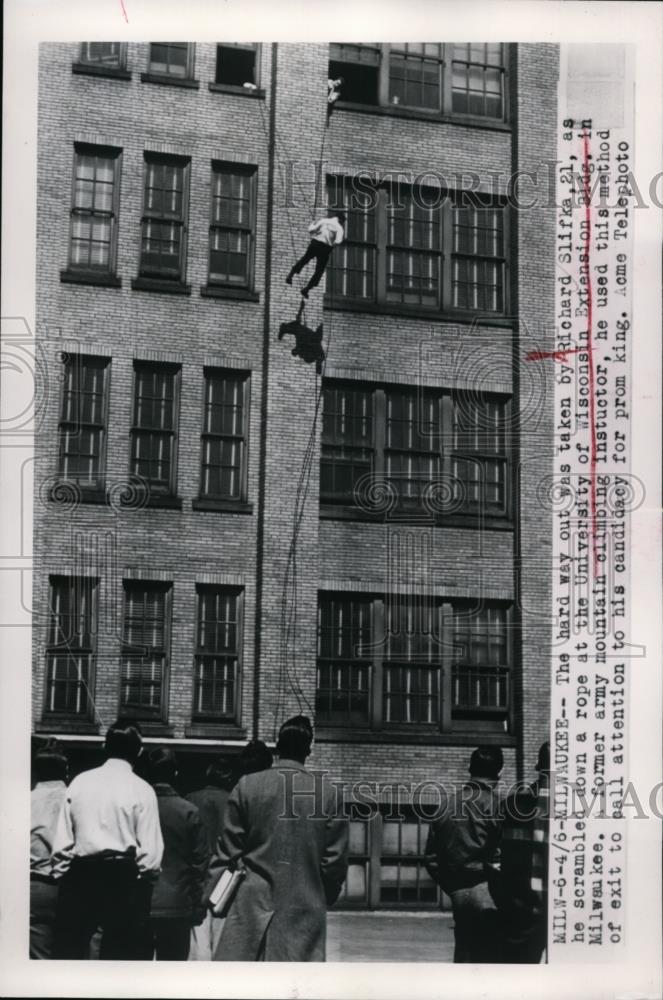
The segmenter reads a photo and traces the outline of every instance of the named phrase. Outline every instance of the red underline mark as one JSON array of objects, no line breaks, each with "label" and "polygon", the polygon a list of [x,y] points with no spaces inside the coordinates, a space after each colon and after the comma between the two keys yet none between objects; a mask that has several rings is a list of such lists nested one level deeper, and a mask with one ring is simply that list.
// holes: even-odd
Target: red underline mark
[{"label": "red underline mark", "polygon": [[586,281],[587,293],[587,341],[586,350],[588,358],[590,447],[590,509],[591,531],[594,571],[595,578],[599,575],[599,569],[597,537],[597,507],[596,484],[597,452],[595,376],[593,334],[593,289],[591,277],[591,263],[590,259],[592,231],[591,226],[591,192],[589,163],[590,157],[590,145],[589,133],[585,131],[583,135],[583,161],[582,170],[585,210],[585,224],[584,252],[582,266]]},{"label": "red underline mark", "polygon": [[125,7],[124,2],[124,0],[120,0],[121,11],[126,23],[128,23],[128,18]]},{"label": "red underline mark", "polygon": [[540,351],[536,350],[528,352],[525,356],[525,361],[536,361],[548,359],[552,359],[557,361],[564,362],[568,360],[568,355],[584,352],[585,348],[578,347],[576,348],[561,349],[556,351]]}]

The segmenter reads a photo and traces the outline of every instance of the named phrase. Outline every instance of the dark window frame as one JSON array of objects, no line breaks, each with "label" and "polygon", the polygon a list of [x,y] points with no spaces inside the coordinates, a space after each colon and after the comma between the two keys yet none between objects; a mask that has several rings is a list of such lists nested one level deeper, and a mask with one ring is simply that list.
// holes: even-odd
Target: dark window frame
[{"label": "dark window frame", "polygon": [[[129,474],[141,477],[147,485],[149,496],[156,500],[160,497],[176,497],[177,493],[181,383],[181,365],[172,363],[145,361],[137,358],[133,364],[133,382],[129,456]],[[144,373],[158,375],[173,375],[172,416],[172,428],[153,428],[139,424],[137,420],[137,411],[139,400],[140,376]],[[139,434],[147,435],[153,432],[159,434],[170,434],[170,473],[167,487],[163,487],[144,476],[133,467],[139,459],[135,452],[135,446]],[[148,461],[155,461],[151,457]]]},{"label": "dark window frame", "polygon": [[[457,43],[420,43],[423,47],[440,44],[440,54],[424,53],[418,54],[411,50],[412,43],[367,43],[357,45],[353,43],[330,43],[330,75],[352,77],[354,66],[375,66],[376,101],[354,101],[342,94],[336,106],[350,110],[356,109],[427,118],[431,120],[456,121],[484,127],[505,127],[509,120],[509,66],[510,58],[509,43]],[[500,115],[479,114],[475,112],[454,110],[454,72],[454,64],[462,63],[483,68],[484,74],[489,70],[498,71],[500,82]],[[424,103],[407,103],[394,93],[394,64],[397,59],[401,64],[434,63],[438,64],[438,108],[432,109]],[[458,58],[457,47],[465,44],[501,44],[500,63]],[[357,49],[357,53],[345,53],[349,49]],[[363,58],[364,50],[368,58]],[[396,59],[392,60],[392,51]]]},{"label": "dark window frame", "polygon": [[[244,587],[210,584],[196,584],[196,619],[193,673],[192,711],[191,715],[192,725],[218,724],[226,727],[239,725],[241,713],[243,670],[244,600]],[[208,652],[201,644],[201,624],[202,604],[200,599],[205,596],[235,598],[235,649],[233,653]],[[224,712],[196,708],[202,677],[203,661],[224,658],[235,659],[232,705],[230,711]]]},{"label": "dark window frame", "polygon": [[[177,83],[194,82],[195,60],[195,43],[177,42],[149,42],[147,65],[147,73],[142,76],[146,78],[152,78],[164,81]],[[170,57],[166,62],[166,70],[154,69],[153,45],[175,46],[181,51],[183,46],[186,50],[185,71],[183,75],[170,72],[169,68],[171,64]]]},{"label": "dark window frame", "polygon": [[[229,161],[213,160],[211,170],[210,201],[210,216],[208,246],[208,290],[220,289],[254,291],[255,285],[255,257],[256,243],[258,166]],[[246,256],[247,273],[245,281],[237,282],[225,280],[212,274],[212,255],[213,235],[216,231],[233,233],[240,232],[247,234],[248,246]],[[220,203],[224,200],[216,194],[217,178],[223,175],[248,177],[249,191],[248,224],[225,224],[215,221],[215,201]]]},{"label": "dark window frame", "polygon": [[[323,383],[320,467],[320,509],[332,517],[335,511],[360,517],[372,515],[364,507],[363,495],[370,496],[368,475],[377,483],[392,483],[396,505],[390,513],[402,520],[409,515],[441,523],[462,517],[471,525],[485,526],[485,522],[511,524],[513,514],[511,425],[512,401],[510,396],[493,393],[472,394],[456,390],[326,378]],[[410,407],[412,439],[422,438],[421,447],[413,450],[411,440],[405,450],[389,446],[388,409],[397,399]],[[459,439],[459,420],[468,413],[472,418],[478,407],[500,409],[497,446],[493,447],[492,428],[481,432],[479,415],[473,423],[475,449]],[[428,481],[424,470],[423,478],[389,471],[389,456],[401,455],[410,463],[413,455],[420,455],[423,464],[437,458],[437,470]],[[327,475],[334,481],[349,460],[354,478],[351,496],[348,490],[325,492]],[[496,483],[503,496],[502,505],[490,504],[487,495],[490,486],[487,470],[490,464],[501,467],[501,475]],[[359,420],[370,426],[354,440],[335,434],[339,417],[353,428]],[[452,487],[454,494],[446,511],[437,504],[435,482],[440,482],[443,496]],[[455,474],[463,465],[477,474],[470,481]],[[475,482],[481,498],[475,503],[470,495]],[[428,437],[431,412],[438,429]],[[357,417],[356,400],[363,400],[362,413]],[[330,415],[327,406],[331,396],[335,408]],[[381,508],[377,502],[374,517],[379,517]],[[426,481],[432,485],[426,497]],[[411,484],[423,484],[413,492]],[[354,496],[360,483],[359,496]]]},{"label": "dark window frame", "polygon": [[[172,627],[173,593],[173,581],[163,581],[126,579],[122,581],[123,587],[123,602],[118,705],[119,714],[148,722],[166,723],[169,701]],[[143,591],[143,608],[150,592],[164,594],[163,634],[164,641],[162,646],[130,643],[125,640],[128,622],[129,596],[131,592],[139,593]],[[155,651],[152,655],[162,657],[159,685],[159,704],[151,710],[140,704],[126,701],[123,690],[130,683],[125,671],[129,658],[139,662],[150,655],[150,651]],[[143,627],[145,627],[145,617],[143,617]]]},{"label": "dark window frame", "polygon": [[[125,70],[127,65],[127,42],[88,42],[80,42],[78,62],[79,66],[90,66],[107,69],[115,71],[121,70]],[[109,62],[102,59],[91,59],[89,47],[93,45],[106,45],[117,46],[117,55],[114,62]]]},{"label": "dark window frame", "polygon": [[[229,369],[213,366],[205,366],[203,370],[204,378],[202,413],[199,496],[197,500],[233,504],[246,504],[248,500],[248,479],[249,457],[251,383],[251,372],[241,369]],[[231,496],[227,494],[204,491],[205,474],[205,442],[214,439],[225,439],[230,437],[241,441],[240,484],[238,496]],[[242,435],[230,435],[208,431],[208,387],[214,378],[237,382],[242,392]]]},{"label": "dark window frame", "polygon": [[[515,672],[514,617],[512,601],[482,601],[480,607],[468,600],[412,595],[321,592],[318,597],[318,643],[316,659],[316,723],[320,729],[362,731],[373,734],[392,734],[409,733],[434,735],[479,734],[508,737],[513,731],[514,719],[513,693]],[[471,711],[468,706],[454,706],[454,684],[458,674],[457,621],[464,616],[471,622],[486,611],[502,615],[506,662],[498,668],[500,677],[505,677],[506,705],[478,705]],[[368,675],[367,707],[363,719],[338,707],[333,715],[320,710],[322,697],[331,705],[330,686],[321,684],[321,668],[326,668],[330,660],[322,646],[321,630],[325,607],[338,607],[352,618],[352,605],[368,607],[370,638],[359,657],[346,655],[335,657],[340,670],[354,661],[362,665]],[[413,670],[427,669],[435,676],[434,709],[431,719],[406,721],[401,718],[391,721],[385,718],[392,693],[387,690],[390,668]],[[412,632],[407,628],[387,634],[386,623],[391,616],[408,616],[411,612],[425,616],[430,626],[428,637],[424,629]],[[403,702],[411,705],[414,698],[407,693]],[[470,664],[468,669],[481,669],[482,664]],[[399,638],[408,649],[399,648]],[[336,687],[345,696],[345,689]]]},{"label": "dark window frame", "polygon": [[[71,576],[52,573],[49,577],[49,616],[45,656],[45,679],[42,717],[44,721],[69,720],[88,722],[94,719],[94,698],[99,610],[99,577]],[[85,665],[78,663],[79,679],[72,682],[77,691],[75,697],[83,702],[81,710],[50,708],[48,703],[54,703],[56,694],[55,684],[64,684],[67,688],[70,683],[69,678],[56,678],[57,663],[63,657],[66,663],[86,660]],[[69,591],[70,610],[67,616],[72,622],[83,619],[83,590],[90,589],[87,598],[90,603],[89,613],[85,616],[89,621],[90,628],[83,633],[89,640],[76,645],[71,642],[72,635],[82,633],[69,631],[61,640],[58,636],[61,611],[55,610],[62,599],[62,594],[58,595],[58,587]],[[81,599],[77,608],[71,606],[77,597]]]},{"label": "dark window frame", "polygon": [[[186,283],[190,197],[190,184],[191,162],[190,157],[162,154],[146,151],[143,160],[144,171],[139,260],[138,283],[143,281],[157,285],[170,283],[185,288]],[[182,170],[181,211],[177,213],[158,212],[149,208],[149,190],[171,191],[176,189],[150,187],[148,183],[151,166],[172,167]],[[176,267],[157,265],[146,262],[146,252],[143,246],[147,238],[145,229],[151,224],[157,226],[179,226],[178,258]]]},{"label": "dark window frame", "polygon": [[[258,89],[260,88],[260,78],[261,44],[258,42],[217,42],[216,46],[214,76],[213,86],[218,87],[223,87],[241,92],[246,89],[242,85],[244,82],[251,83]],[[222,64],[222,58],[220,63],[223,49],[234,49],[253,53],[254,58],[252,74],[253,79],[244,81],[241,83],[230,83],[219,79],[219,71]]]},{"label": "dark window frame", "polygon": [[[509,204],[506,199],[472,191],[439,189],[386,182],[372,183],[367,176],[356,186],[349,177],[327,175],[327,194],[329,203],[344,210],[347,217],[346,238],[331,257],[325,293],[324,306],[454,318],[504,322],[509,315],[511,253]],[[495,267],[496,283],[477,283],[476,288],[495,288],[495,308],[482,308],[473,304],[459,305],[455,298],[454,276],[461,260],[472,264]],[[428,285],[414,266],[416,259],[427,259],[437,266],[428,268]],[[473,233],[476,252],[460,246],[460,232]],[[478,247],[482,233],[496,233],[493,253],[489,246]],[[418,245],[413,235],[423,229],[431,235],[427,245]],[[479,225],[487,214],[500,221],[492,227]],[[469,227],[459,224],[468,212],[477,224]],[[406,269],[392,266],[398,255],[409,271],[409,288]],[[358,273],[366,276],[360,283],[360,292],[352,276]],[[390,275],[401,278],[400,292],[393,280],[390,288]],[[363,266],[357,267],[356,254],[363,255]]]},{"label": "dark window frame", "polygon": [[[88,354],[66,354],[61,358],[64,368],[60,404],[60,417],[58,423],[58,476],[61,481],[75,483],[84,498],[87,494],[101,494],[105,489],[111,368],[112,358]],[[83,479],[78,476],[73,476],[67,471],[66,450],[67,434],[83,434],[86,428],[92,428],[92,432],[98,432],[100,439],[98,466],[98,475],[93,479]],[[102,371],[101,404],[101,420],[83,421],[81,411],[80,386],[86,364]],[[74,365],[78,367],[78,402],[74,398],[74,392],[70,386],[74,376],[70,374]],[[68,419],[71,415],[68,409],[68,403],[74,410],[73,419]]]},{"label": "dark window frame", "polygon": [[[122,166],[122,149],[117,147],[75,142],[72,169],[71,201],[67,255],[67,267],[63,274],[92,279],[116,279],[120,199],[120,186]],[[110,210],[87,209],[76,205],[79,158],[83,156],[92,156],[99,160],[111,161],[113,174]],[[108,263],[97,265],[92,263],[82,264],[74,260],[74,227],[77,216],[88,220],[91,227],[96,217],[99,221],[108,220],[110,232],[108,243]],[[93,183],[93,190],[96,183],[96,167]]]}]

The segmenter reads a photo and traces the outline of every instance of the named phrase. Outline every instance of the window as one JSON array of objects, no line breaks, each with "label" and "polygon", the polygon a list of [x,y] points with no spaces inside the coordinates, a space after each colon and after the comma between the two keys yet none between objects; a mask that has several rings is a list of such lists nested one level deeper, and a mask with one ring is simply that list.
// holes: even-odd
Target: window
[{"label": "window", "polygon": [[500,43],[379,43],[357,44],[331,43],[330,48],[329,77],[342,77],[341,102],[359,105],[406,109],[433,117],[473,119],[477,122],[501,122],[505,121],[506,65],[506,46]]},{"label": "window", "polygon": [[332,205],[343,208],[347,216],[347,240],[337,248],[331,258],[327,294],[330,305],[342,299],[390,310],[391,308],[442,313],[501,316],[506,314],[507,214],[505,205],[476,192],[447,192],[437,189],[399,184],[381,184],[370,189],[362,180],[361,191],[349,180],[331,177],[328,181],[328,199]]},{"label": "window", "polygon": [[127,50],[126,43],[116,42],[82,42],[79,59],[81,65],[117,70],[126,68],[126,54]]},{"label": "window", "polygon": [[453,45],[451,66],[452,84],[452,112],[499,119],[504,117],[504,87],[503,83],[504,65],[503,45],[498,43],[462,43]]},{"label": "window", "polygon": [[435,111],[442,111],[442,87],[443,45],[436,43],[407,43],[391,46],[389,57],[389,103]]},{"label": "window", "polygon": [[89,577],[76,577],[54,576],[50,578],[50,617],[46,657],[46,692],[44,714],[50,716],[76,717],[80,719],[90,718],[93,711],[92,691],[94,674],[94,660],[96,647],[98,606],[97,601],[98,579]]},{"label": "window", "polygon": [[146,481],[152,494],[174,495],[176,490],[176,463],[180,368],[175,365],[135,362],[133,422],[131,433],[131,449],[130,472]]},{"label": "window", "polygon": [[349,813],[349,860],[347,876],[336,908],[389,909],[433,909],[439,907],[441,893],[437,885],[429,876],[425,867],[425,850],[429,825],[405,804],[384,805],[369,821],[357,818],[350,802],[345,808]]},{"label": "window", "polygon": [[249,408],[249,375],[245,373],[210,368],[205,370],[205,395],[202,443],[201,497],[225,501],[247,501],[247,455]]},{"label": "window", "polygon": [[216,163],[212,165],[212,193],[209,256],[209,283],[240,288],[251,288],[253,280],[256,168]]},{"label": "window", "polygon": [[453,401],[453,449],[451,461],[451,469],[456,496],[462,509],[469,513],[483,513],[487,516],[508,516],[510,507],[509,486],[509,471],[508,428],[510,408],[508,402],[498,397],[456,392]]},{"label": "window", "polygon": [[258,47],[256,43],[225,43],[217,45],[215,84],[242,88],[246,84],[251,84],[255,86],[258,84]]},{"label": "window", "polygon": [[144,277],[185,282],[185,254],[188,195],[189,161],[181,158],[145,154],[145,183],[141,238],[140,275]]},{"label": "window", "polygon": [[147,719],[162,718],[166,702],[166,688],[168,673],[172,585],[163,583],[124,581],[124,611],[121,660],[120,706],[122,713]]},{"label": "window", "polygon": [[149,74],[179,80],[192,79],[194,63],[194,44],[177,42],[150,43],[149,62]]},{"label": "window", "polygon": [[452,717],[459,722],[479,718],[489,724],[491,718],[504,718],[509,708],[509,640],[508,625],[504,609],[497,607],[487,607],[476,611],[468,607],[457,606],[454,610],[454,651],[452,669]]},{"label": "window", "polygon": [[480,731],[507,732],[509,727],[511,670],[510,615],[506,604],[484,602],[478,607],[465,602],[411,595],[378,596],[324,593],[319,595],[316,718],[318,725],[382,731],[392,728],[413,732]]},{"label": "window", "polygon": [[[453,514],[507,519],[510,513],[508,428],[509,398],[490,394],[468,393],[325,380],[323,384],[320,489],[321,504],[358,510],[370,506],[371,484],[386,487],[398,516],[408,512],[436,519]],[[440,507],[440,497],[448,498]]]},{"label": "window", "polygon": [[66,355],[64,360],[62,406],[59,427],[59,473],[63,480],[76,483],[82,491],[103,491],[105,476],[105,450],[108,386],[110,359],[80,355]]},{"label": "window", "polygon": [[197,586],[197,634],[196,643],[193,716],[196,721],[215,720],[234,722],[238,715],[238,703],[240,683],[241,611],[242,593],[229,587]]},{"label": "window", "polygon": [[116,252],[120,167],[120,150],[77,144],[75,149],[69,256],[69,270],[79,272],[90,272],[103,275],[114,273]]},{"label": "window", "polygon": [[344,81],[341,93],[341,100],[368,105],[378,105],[381,56],[381,47],[378,43],[360,44],[349,44],[331,43],[330,50],[329,77],[334,80],[341,76]]}]

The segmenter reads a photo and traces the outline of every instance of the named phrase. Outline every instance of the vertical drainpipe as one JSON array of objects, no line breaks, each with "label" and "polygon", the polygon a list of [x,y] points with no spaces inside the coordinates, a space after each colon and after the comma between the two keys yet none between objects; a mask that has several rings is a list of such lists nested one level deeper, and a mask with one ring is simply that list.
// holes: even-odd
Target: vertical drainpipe
[{"label": "vertical drainpipe", "polygon": [[265,262],[261,404],[260,415],[256,556],[256,587],[254,641],[254,684],[252,738],[259,738],[260,712],[260,679],[262,646],[261,642],[264,576],[265,501],[266,483],[267,437],[270,337],[271,303],[271,275],[275,174],[275,131],[277,80],[277,43],[271,43],[271,77],[269,110],[268,171],[267,202],[265,236]]},{"label": "vertical drainpipe", "polygon": [[[513,718],[517,736],[516,749],[516,773],[518,782],[523,780],[524,770],[524,696],[522,625],[522,561],[521,516],[521,440],[522,428],[520,370],[521,358],[519,280],[519,209],[514,206],[510,208],[510,257],[511,261],[510,310],[513,320],[512,349],[512,463],[512,488],[514,525],[513,542],[514,592],[514,606],[512,620],[514,631],[512,648],[514,657],[512,690],[514,699]],[[510,62],[510,76],[511,166],[512,173],[520,167],[520,152],[518,106],[518,74],[519,44],[511,44]]]}]

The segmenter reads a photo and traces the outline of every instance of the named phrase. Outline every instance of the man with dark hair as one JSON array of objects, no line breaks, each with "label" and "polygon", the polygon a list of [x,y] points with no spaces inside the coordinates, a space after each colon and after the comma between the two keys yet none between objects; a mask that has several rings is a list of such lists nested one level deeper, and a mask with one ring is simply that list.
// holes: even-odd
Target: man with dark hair
[{"label": "man with dark hair", "polygon": [[255,773],[271,768],[273,763],[273,753],[261,739],[250,740],[240,753],[238,760],[238,778],[244,775]]},{"label": "man with dark hair", "polygon": [[30,959],[49,959],[53,957],[53,946],[58,890],[57,882],[53,875],[53,843],[66,796],[67,759],[55,743],[37,752],[33,761],[32,773],[35,786],[31,792],[30,888]]},{"label": "man with dark hair", "polygon": [[499,859],[499,847],[502,821],[501,800],[496,788],[503,765],[503,756],[500,747],[482,746],[473,751],[470,760],[470,780],[448,798],[441,808],[439,817],[431,824],[426,849],[426,865],[428,872],[450,898],[453,910],[455,941],[454,962],[491,962],[497,960],[497,910],[489,889],[489,883]]},{"label": "man with dark hair", "polygon": [[501,854],[501,871],[494,890],[501,917],[501,962],[526,964],[539,963],[546,947],[547,935],[547,889],[549,842],[550,768],[550,743],[544,741],[539,750],[536,768],[540,774],[538,780],[529,785],[517,787],[506,799]]},{"label": "man with dark hair", "polygon": [[[208,849],[210,857],[216,846],[220,833],[229,793],[234,783],[234,769],[220,756],[208,766],[206,772],[206,785],[201,789],[190,793],[186,799],[198,808],[201,820],[207,836]],[[207,910],[201,923],[191,928],[189,961],[210,961],[219,939],[224,922]]]},{"label": "man with dark hair", "polygon": [[326,908],[337,900],[347,871],[347,822],[337,814],[335,795],[303,765],[310,752],[313,733],[309,719],[299,715],[282,725],[277,743],[278,767],[242,776],[229,799],[219,844],[211,866],[211,887],[225,868],[244,867],[246,874],[231,905],[214,959],[224,961],[324,961],[326,942]]},{"label": "man with dark hair", "polygon": [[130,721],[118,720],[107,732],[105,742],[106,761],[102,766],[80,773],[69,786],[54,845],[54,874],[62,879],[57,914],[55,958],[84,959],[89,957],[90,940],[96,929],[101,928],[100,959],[105,960],[142,958],[153,881],[159,871],[163,850],[156,795],[151,787],[132,772],[143,747],[139,726]]},{"label": "man with dark hair", "polygon": [[210,853],[206,833],[196,806],[179,796],[173,786],[177,777],[177,765],[175,755],[171,749],[154,749],[148,756],[148,772],[157,796],[160,823],[164,846],[161,871],[155,883],[152,895],[149,928],[146,943],[146,959],[186,961],[189,955],[191,927],[201,923],[204,917],[203,894]]}]

